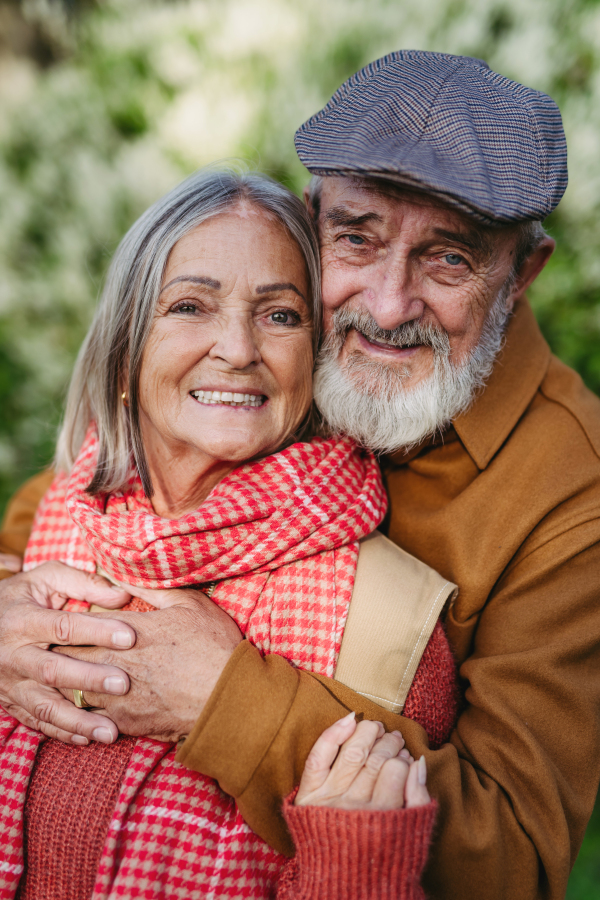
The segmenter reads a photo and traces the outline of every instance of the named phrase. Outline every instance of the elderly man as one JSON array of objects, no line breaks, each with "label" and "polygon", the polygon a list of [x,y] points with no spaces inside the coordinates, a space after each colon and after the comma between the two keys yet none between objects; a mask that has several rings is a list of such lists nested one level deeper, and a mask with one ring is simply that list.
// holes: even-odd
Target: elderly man
[{"label": "elderly man", "polygon": [[[600,777],[600,605],[597,601],[600,560],[600,404],[572,371],[552,357],[523,295],[550,257],[554,244],[539,224],[556,206],[566,186],[566,151],[560,116],[551,99],[492,72],[479,60],[404,50],[371,64],[343,85],[325,108],[300,129],[295,140],[300,157],[314,176],[307,195],[321,234],[326,337],[316,376],[316,400],[330,424],[382,453],[391,504],[388,526],[389,537],[461,586],[458,600],[445,618],[464,690],[464,706],[450,743],[433,752],[420,725],[391,714],[333,680],[298,672],[277,656],[261,657],[246,641],[228,657],[219,641],[221,610],[208,629],[204,620],[181,628],[176,607],[157,612],[133,633],[126,613],[104,620],[40,609],[33,600],[51,601],[53,593],[110,602],[111,591],[58,564],[8,579],[0,593],[0,700],[14,715],[54,736],[113,740],[117,731],[151,734],[168,728],[156,697],[187,705],[198,719],[180,748],[180,762],[215,778],[235,798],[251,825],[280,849],[291,850],[278,818],[278,803],[298,779],[309,749],[323,729],[351,709],[400,728],[413,755],[424,753],[441,813],[424,886],[432,898],[561,898],[591,811]],[[196,671],[160,666],[152,656],[152,634],[158,627],[198,647]],[[53,689],[75,686],[101,693],[107,717],[75,708]],[[50,644],[95,644],[108,649],[71,651],[79,660],[47,653]],[[3,550],[20,550],[18,532],[7,530]],[[34,509],[44,485],[38,481],[24,497]],[[12,512],[23,511],[23,534],[30,519],[17,497]]]}]

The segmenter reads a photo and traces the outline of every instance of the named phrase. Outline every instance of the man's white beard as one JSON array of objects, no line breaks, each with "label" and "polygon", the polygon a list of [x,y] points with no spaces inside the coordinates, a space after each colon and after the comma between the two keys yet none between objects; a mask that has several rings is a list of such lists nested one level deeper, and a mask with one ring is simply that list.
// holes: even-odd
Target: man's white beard
[{"label": "man's white beard", "polygon": [[[362,445],[380,453],[391,453],[400,449],[408,450],[439,431],[443,431],[453,419],[466,411],[489,376],[501,347],[509,315],[504,306],[512,285],[508,282],[500,292],[489,313],[478,344],[467,360],[457,366],[451,362],[449,337],[445,331],[413,321],[389,331],[379,328],[370,314],[341,308],[333,316],[332,329],[318,356],[314,382],[314,400],[331,432],[347,434]],[[369,357],[358,351],[352,353],[340,364],[339,355],[350,329],[355,329],[370,339],[402,346],[425,344],[433,347],[433,374],[412,389],[407,389],[404,383],[410,372]]]}]

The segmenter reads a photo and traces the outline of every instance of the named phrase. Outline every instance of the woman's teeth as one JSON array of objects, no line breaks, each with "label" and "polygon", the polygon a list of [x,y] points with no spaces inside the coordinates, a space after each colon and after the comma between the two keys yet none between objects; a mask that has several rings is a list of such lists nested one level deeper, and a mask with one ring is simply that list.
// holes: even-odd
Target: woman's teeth
[{"label": "woman's teeth", "polygon": [[266,399],[264,395],[245,394],[221,391],[191,391],[192,396],[201,403],[207,405],[223,405],[253,407],[258,407],[262,405]]}]

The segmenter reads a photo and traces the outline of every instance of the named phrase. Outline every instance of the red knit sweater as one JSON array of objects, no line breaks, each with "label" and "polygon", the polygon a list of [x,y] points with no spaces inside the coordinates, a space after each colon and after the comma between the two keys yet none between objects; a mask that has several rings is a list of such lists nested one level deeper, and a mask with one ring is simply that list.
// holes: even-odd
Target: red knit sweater
[{"label": "red knit sweater", "polygon": [[420,881],[426,861],[437,805],[434,801],[423,807],[385,811],[351,811],[322,807],[303,807],[293,806],[293,794],[284,801],[284,815],[297,849],[297,855],[285,868],[278,884],[277,900],[425,900]]},{"label": "red knit sweater", "polygon": [[[46,741],[37,753],[24,812],[24,871],[17,900],[88,900],[92,895],[96,874],[119,790],[136,739],[120,737],[114,745],[91,744],[86,747],[76,747],[53,740]],[[295,807],[287,800],[283,810],[297,848],[297,857],[283,870],[277,900],[382,900],[393,897],[397,900],[421,900],[419,879],[425,863],[435,812],[434,804],[419,809],[384,812],[351,812],[320,807]],[[455,666],[443,628],[438,622],[424,653],[406,701],[404,715],[420,723],[427,732],[433,748],[447,740],[456,717],[457,693]],[[135,598],[127,607],[140,611],[154,608]]]}]

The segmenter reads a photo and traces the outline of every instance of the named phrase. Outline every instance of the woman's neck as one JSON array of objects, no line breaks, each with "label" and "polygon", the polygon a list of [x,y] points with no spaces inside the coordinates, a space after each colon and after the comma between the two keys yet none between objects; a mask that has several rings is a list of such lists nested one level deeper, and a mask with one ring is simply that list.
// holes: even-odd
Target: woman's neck
[{"label": "woman's neck", "polygon": [[170,519],[176,519],[194,511],[198,508],[218,483],[231,471],[236,467],[232,463],[222,463],[212,467],[206,471],[199,473],[196,469],[196,476],[191,478],[185,471],[181,471],[179,465],[174,465],[166,470],[149,465],[150,474],[154,491],[151,500],[154,511],[160,517]]},{"label": "woman's neck", "polygon": [[199,452],[193,446],[175,443],[171,446],[162,441],[144,440],[146,459],[152,484],[154,491],[151,500],[154,511],[159,517],[174,519],[195,511],[219,482],[238,465],[233,461],[215,459]]}]

